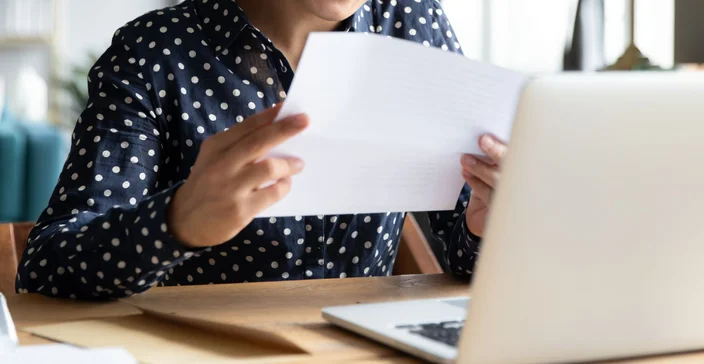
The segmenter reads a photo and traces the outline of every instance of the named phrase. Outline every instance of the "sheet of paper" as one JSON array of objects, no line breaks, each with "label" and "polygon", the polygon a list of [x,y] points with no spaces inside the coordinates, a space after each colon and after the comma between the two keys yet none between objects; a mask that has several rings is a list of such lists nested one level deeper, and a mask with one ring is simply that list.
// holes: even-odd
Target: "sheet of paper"
[{"label": "sheet of paper", "polygon": [[0,351],[3,347],[10,346],[14,346],[18,344],[18,339],[15,326],[11,315],[7,306],[6,298],[0,291]]},{"label": "sheet of paper", "polygon": [[137,364],[137,360],[126,351],[120,348],[109,348],[83,349],[68,345],[60,344],[48,344],[50,345],[26,346],[10,348],[4,351],[0,351],[0,363],[7,364],[19,363],[26,364],[45,364],[48,362],[54,364],[92,364],[96,363],[107,364]]},{"label": "sheet of paper", "polygon": [[129,316],[82,321],[77,321],[26,328],[22,330],[38,336],[87,348],[96,348],[117,346],[124,348],[142,363],[159,364],[186,363],[217,363],[250,362],[270,363],[273,356],[282,361],[304,360],[307,356],[299,349],[294,352],[276,347],[238,339],[226,334],[215,325],[214,330],[205,330],[149,315],[133,315]]},{"label": "sheet of paper", "polygon": [[313,33],[308,40],[293,83],[278,119],[303,112],[309,115],[312,124],[305,132],[277,148],[271,155],[293,155],[306,161],[306,171],[293,178],[293,189],[286,198],[259,215],[271,216],[320,215],[398,211],[424,211],[453,209],[463,183],[459,158],[464,153],[483,155],[477,144],[481,134],[489,133],[508,143],[515,113],[525,79],[521,74],[471,60],[462,56],[408,41],[368,34],[334,33]]}]

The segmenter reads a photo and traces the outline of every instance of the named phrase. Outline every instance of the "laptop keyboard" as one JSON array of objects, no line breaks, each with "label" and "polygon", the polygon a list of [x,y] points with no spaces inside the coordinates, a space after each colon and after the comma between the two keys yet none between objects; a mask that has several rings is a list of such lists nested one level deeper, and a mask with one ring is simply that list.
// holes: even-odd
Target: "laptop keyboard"
[{"label": "laptop keyboard", "polygon": [[418,335],[432,340],[440,342],[453,347],[457,347],[461,331],[464,325],[464,321],[447,321],[449,322],[432,323],[412,325],[404,325],[396,326],[396,329],[404,330],[416,335]]}]

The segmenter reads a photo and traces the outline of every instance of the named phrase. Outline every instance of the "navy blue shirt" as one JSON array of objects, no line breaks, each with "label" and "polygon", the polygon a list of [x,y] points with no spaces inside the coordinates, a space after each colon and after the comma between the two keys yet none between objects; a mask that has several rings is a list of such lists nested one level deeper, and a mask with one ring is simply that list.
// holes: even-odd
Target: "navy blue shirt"
[{"label": "navy blue shirt", "polygon": [[[72,137],[72,147],[50,202],[31,234],[17,274],[17,291],[73,298],[119,298],[142,292],[155,285],[179,285],[391,275],[405,214],[401,212],[331,216],[308,216],[256,219],[230,242],[197,251],[187,250],[170,234],[165,213],[174,193],[188,176],[203,140],[234,126],[248,117],[284,100],[294,75],[285,57],[264,34],[251,24],[234,0],[189,0],[176,7],[150,12],[123,26],[114,35],[111,45],[89,73],[90,102],[79,118]],[[437,0],[376,0],[367,2],[343,24],[341,31],[368,32],[411,40],[427,46],[462,53],[449,22]],[[466,229],[464,212],[470,191],[465,185],[454,211],[429,212],[433,232],[445,246],[448,266],[455,274],[470,276],[479,243]]]}]

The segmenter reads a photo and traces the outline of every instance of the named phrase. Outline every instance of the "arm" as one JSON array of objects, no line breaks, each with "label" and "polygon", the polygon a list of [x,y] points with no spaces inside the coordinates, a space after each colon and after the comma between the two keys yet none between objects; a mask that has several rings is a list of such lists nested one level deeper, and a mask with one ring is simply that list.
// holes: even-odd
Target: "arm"
[{"label": "arm", "polygon": [[453,274],[464,277],[471,277],[474,264],[479,253],[481,239],[470,232],[466,223],[466,207],[470,198],[471,192],[471,188],[465,184],[459,197],[454,211],[438,211],[428,212],[428,217],[430,221],[430,226],[435,240],[443,244],[445,261],[447,267]]},{"label": "arm", "polygon": [[[303,163],[295,158],[264,158],[272,148],[297,134],[308,126],[306,115],[295,115],[273,123],[279,109],[273,108],[252,116],[225,132],[209,137],[200,144],[196,160],[186,181],[178,180],[167,167],[170,155],[178,153],[163,148],[172,143],[158,102],[166,99],[157,94],[162,92],[148,82],[153,65],[138,60],[151,58],[135,54],[136,44],[125,44],[118,31],[112,45],[100,59],[89,75],[90,100],[75,129],[71,151],[49,204],[31,234],[18,271],[17,290],[23,292],[36,292],[52,296],[87,299],[119,298],[143,292],[161,281],[166,272],[205,249],[231,240],[261,211],[282,198],[290,188],[291,176],[301,171]],[[126,39],[137,39],[131,34]],[[259,187],[273,181],[265,188]]]},{"label": "arm", "polygon": [[[140,59],[122,41],[118,31],[110,48],[103,54],[89,74],[89,104],[79,118],[73,134],[71,150],[49,203],[32,232],[18,269],[17,288],[19,292],[36,292],[53,296],[89,299],[122,297],[141,292],[158,283],[166,270],[175,266],[190,255],[168,232],[165,214],[173,193],[180,185],[174,181],[167,181],[159,171],[165,163],[162,147],[168,141],[152,102],[153,95],[139,72],[150,72],[134,61]],[[167,183],[174,186],[165,189]]]}]

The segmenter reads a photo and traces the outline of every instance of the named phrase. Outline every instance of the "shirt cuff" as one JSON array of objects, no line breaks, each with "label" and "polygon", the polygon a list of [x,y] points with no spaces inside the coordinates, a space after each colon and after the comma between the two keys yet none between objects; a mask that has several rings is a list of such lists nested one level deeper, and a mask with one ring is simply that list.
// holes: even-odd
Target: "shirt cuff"
[{"label": "shirt cuff", "polygon": [[467,227],[466,218],[466,209],[460,216],[458,221],[461,225],[461,229],[462,235],[464,239],[462,240],[469,242],[477,243],[481,242],[482,238],[476,235],[470,231],[468,225]]},{"label": "shirt cuff", "polygon": [[191,257],[198,252],[190,250],[171,234],[167,216],[170,204],[176,191],[182,186],[183,181],[171,187],[152,196],[144,203],[140,203],[135,214],[136,218],[130,232],[136,244],[137,253],[141,255],[146,265],[151,267],[150,271],[156,271],[170,268]]}]

